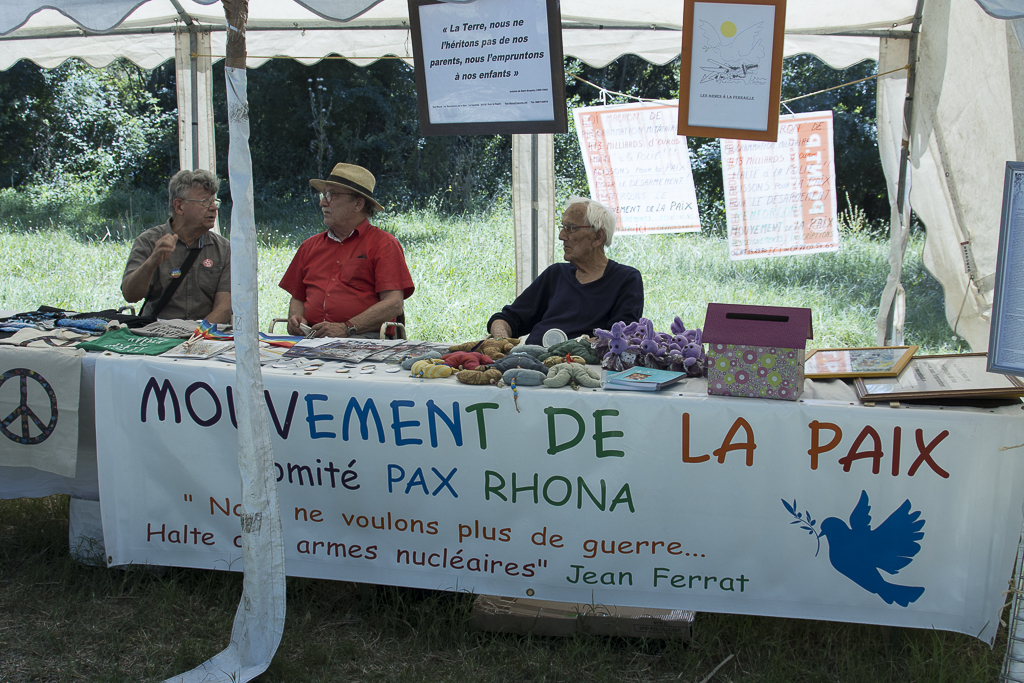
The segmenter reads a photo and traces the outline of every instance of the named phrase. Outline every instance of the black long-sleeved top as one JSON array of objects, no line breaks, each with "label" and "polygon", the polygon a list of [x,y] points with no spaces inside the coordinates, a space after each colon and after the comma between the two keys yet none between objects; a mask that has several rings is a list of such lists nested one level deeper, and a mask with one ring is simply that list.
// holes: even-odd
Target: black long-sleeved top
[{"label": "black long-sleeved top", "polygon": [[583,334],[592,335],[595,328],[608,329],[614,322],[623,321],[627,323],[637,321],[643,314],[644,293],[641,273],[634,268],[609,260],[602,278],[582,285],[576,278],[576,267],[568,263],[557,263],[549,267],[510,304],[491,317],[487,324],[488,331],[494,320],[503,319],[510,325],[514,337],[530,332],[527,344],[540,344],[545,331],[554,328],[562,330],[571,339]]}]

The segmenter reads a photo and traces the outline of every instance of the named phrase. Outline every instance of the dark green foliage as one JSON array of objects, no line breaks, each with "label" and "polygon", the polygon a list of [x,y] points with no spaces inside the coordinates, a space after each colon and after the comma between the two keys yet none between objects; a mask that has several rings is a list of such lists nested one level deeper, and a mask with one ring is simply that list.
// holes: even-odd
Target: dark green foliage
[{"label": "dark green foliage", "polygon": [[[420,136],[413,70],[398,59],[382,59],[367,67],[358,67],[345,60],[324,60],[308,67],[292,60],[273,60],[248,74],[253,173],[260,200],[308,204],[310,211],[316,210],[309,178],[326,176],[336,162],[356,163],[369,169],[378,178],[375,194],[385,206],[401,209],[417,207],[432,199],[452,214],[479,209],[509,181],[511,136]],[[219,176],[227,177],[227,124],[221,63],[214,84]]]},{"label": "dark green foliage", "polygon": [[150,73],[124,61],[115,62],[105,69],[93,69],[76,60],[70,60],[48,72],[23,61],[2,75],[0,82],[0,117],[4,125],[4,162],[12,168],[6,182],[12,185],[21,181],[45,184],[61,192],[83,199],[96,196],[117,183],[142,184],[158,168],[166,167],[168,140],[176,141],[173,115],[161,107],[149,88]]},{"label": "dark green foliage", "polygon": [[6,71],[0,71],[0,167],[3,171],[0,175],[0,187],[12,187],[24,181],[31,175],[34,155],[34,133],[40,124],[40,116],[36,103],[46,96],[47,84],[40,69],[29,62],[21,61]]}]

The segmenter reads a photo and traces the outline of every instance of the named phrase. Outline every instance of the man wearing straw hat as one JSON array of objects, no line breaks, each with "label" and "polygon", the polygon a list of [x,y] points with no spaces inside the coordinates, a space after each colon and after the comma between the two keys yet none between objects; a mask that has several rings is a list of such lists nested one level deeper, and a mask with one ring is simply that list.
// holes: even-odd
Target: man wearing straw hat
[{"label": "man wearing straw hat", "polygon": [[375,178],[368,170],[356,165],[340,163],[336,165],[327,179],[311,179],[310,184],[320,192],[320,205],[327,230],[307,239],[302,243],[278,286],[291,294],[288,316],[289,334],[302,334],[301,326],[308,325],[317,337],[377,337],[382,323],[393,320],[404,311],[404,300],[413,294],[414,284],[397,238],[368,223],[375,212],[384,209],[373,197]]}]

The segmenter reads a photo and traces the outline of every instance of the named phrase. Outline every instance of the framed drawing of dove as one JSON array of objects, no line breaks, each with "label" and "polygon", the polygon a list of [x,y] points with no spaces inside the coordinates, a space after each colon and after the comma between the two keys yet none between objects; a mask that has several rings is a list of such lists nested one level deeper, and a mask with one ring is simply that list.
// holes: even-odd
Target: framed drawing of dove
[{"label": "framed drawing of dove", "polygon": [[777,142],[786,6],[786,0],[746,0],[742,2],[727,2],[719,0],[685,0],[681,50],[678,135]]}]

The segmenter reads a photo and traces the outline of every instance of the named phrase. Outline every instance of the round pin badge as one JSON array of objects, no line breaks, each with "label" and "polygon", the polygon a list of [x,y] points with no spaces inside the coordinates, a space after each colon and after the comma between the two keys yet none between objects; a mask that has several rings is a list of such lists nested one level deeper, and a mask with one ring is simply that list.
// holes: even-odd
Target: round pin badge
[{"label": "round pin badge", "polygon": [[213,265],[213,260],[208,258],[203,261],[203,266],[207,268],[211,268]]},{"label": "round pin badge", "polygon": [[175,269],[172,269],[170,274],[172,278],[177,278],[181,276],[181,270],[177,268],[173,268]]}]

